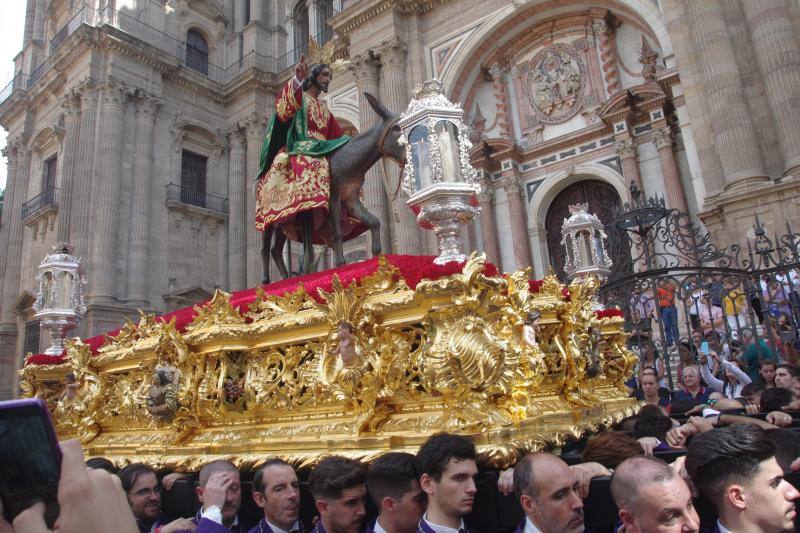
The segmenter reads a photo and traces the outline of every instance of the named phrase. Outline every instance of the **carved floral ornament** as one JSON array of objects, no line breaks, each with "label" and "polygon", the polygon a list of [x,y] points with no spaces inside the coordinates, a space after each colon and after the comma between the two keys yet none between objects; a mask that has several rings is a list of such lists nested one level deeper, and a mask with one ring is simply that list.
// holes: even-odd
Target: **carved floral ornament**
[{"label": "carved floral ornament", "polygon": [[[195,308],[196,316],[184,331],[143,313],[138,323],[129,322],[95,354],[78,340],[69,343],[67,364],[46,366],[26,365],[20,373],[23,395],[43,398],[52,410],[60,437],[79,436],[89,455],[104,455],[119,464],[139,459],[158,467],[196,469],[205,462],[211,448],[241,468],[251,468],[267,455],[279,455],[302,469],[334,451],[369,459],[386,450],[415,448],[431,434],[445,429],[474,437],[486,461],[504,467],[525,451],[556,445],[622,419],[635,411],[636,401],[629,399],[624,385],[637,358],[626,348],[621,316],[600,318],[591,311],[591,298],[598,286],[594,277],[570,285],[568,290],[552,275],[533,287],[529,269],[506,275],[489,275],[482,256],[473,255],[460,273],[421,282],[412,291],[394,266],[383,258],[376,273],[346,285],[335,277],[329,292],[322,290],[313,298],[303,287],[278,297],[260,292],[246,311],[232,306],[229,294],[218,291],[209,303]],[[530,315],[537,315],[535,342],[525,340]],[[594,353],[592,366],[582,354]]]},{"label": "carved floral ornament", "polygon": [[586,69],[575,47],[564,45],[554,45],[539,52],[528,64],[527,87],[527,97],[537,119],[544,123],[551,124],[563,122],[575,116],[583,106],[586,78]]}]

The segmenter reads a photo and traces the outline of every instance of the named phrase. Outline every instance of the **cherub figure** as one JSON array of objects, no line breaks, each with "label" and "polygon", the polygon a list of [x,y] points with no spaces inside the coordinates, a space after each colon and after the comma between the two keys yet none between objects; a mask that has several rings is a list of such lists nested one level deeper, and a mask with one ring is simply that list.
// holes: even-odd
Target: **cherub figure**
[{"label": "cherub figure", "polygon": [[542,314],[537,311],[527,312],[523,325],[523,339],[528,346],[532,348],[539,348],[536,338],[536,333],[539,328],[538,324]]},{"label": "cherub figure", "polygon": [[80,387],[80,383],[77,382],[75,374],[72,371],[65,376],[65,387],[59,399],[63,402],[68,402],[76,399],[79,395],[78,391]]},{"label": "cherub figure", "polygon": [[354,327],[349,321],[341,320],[338,324],[338,339],[337,346],[330,352],[340,357],[344,367],[351,367],[357,362],[358,356],[355,345],[356,339],[354,333]]}]

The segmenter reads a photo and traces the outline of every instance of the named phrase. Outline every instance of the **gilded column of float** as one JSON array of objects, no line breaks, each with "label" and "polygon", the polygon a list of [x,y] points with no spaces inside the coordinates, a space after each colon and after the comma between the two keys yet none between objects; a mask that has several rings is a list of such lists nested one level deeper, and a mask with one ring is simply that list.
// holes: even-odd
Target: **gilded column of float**
[{"label": "gilded column of float", "polygon": [[75,190],[80,194],[85,195],[83,201],[76,202],[70,215],[71,241],[75,248],[74,254],[88,259],[90,243],[89,224],[90,210],[96,198],[93,188],[93,176],[95,172],[94,158],[98,96],[97,90],[89,83],[83,83],[78,92],[81,99],[80,142],[75,183]]},{"label": "gilded column of float", "polygon": [[523,192],[521,187],[515,176],[510,176],[503,181],[502,185],[506,193],[508,201],[512,235],[513,250],[517,269],[522,269],[531,266],[531,255],[530,244],[528,238],[527,219],[522,197]]},{"label": "gilded column of float", "polygon": [[248,225],[254,222],[247,219],[247,204],[246,195],[253,195],[250,181],[246,175],[245,144],[244,134],[238,123],[228,131],[228,137],[230,149],[229,156],[229,206],[228,257],[230,290],[241,290],[246,288],[247,278],[247,233]]},{"label": "gilded column of float", "polygon": [[766,93],[778,131],[778,135],[784,160],[784,175],[797,173],[800,169],[800,60],[800,46],[792,22],[792,17],[785,0],[748,0],[741,3],[745,12],[756,52],[756,56],[766,87]]},{"label": "gilded column of float", "polygon": [[76,94],[69,92],[63,101],[62,106],[66,112],[65,123],[65,134],[63,144],[64,161],[62,167],[61,191],[58,200],[59,205],[58,222],[56,242],[70,242],[72,230],[71,226],[73,206],[82,201],[75,195],[83,195],[84,191],[76,190],[75,183],[77,178],[76,169],[78,162],[80,119],[80,99]]},{"label": "gilded column of float", "polygon": [[671,131],[667,128],[657,129],[653,132],[653,140],[658,152],[661,167],[666,199],[668,207],[676,209],[683,212],[688,212],[688,209],[685,192],[682,185],[678,169],[673,152],[673,143]]},{"label": "gilded column of float", "polygon": [[[380,48],[381,71],[381,100],[392,113],[399,113],[405,110],[408,103],[406,91],[406,47],[399,39],[395,38]],[[395,221],[393,232],[396,237],[398,248],[395,252],[405,254],[419,253],[419,244],[421,240],[415,215],[407,206],[408,195],[404,193],[401,186],[394,205],[399,221]],[[388,179],[390,186],[394,186],[400,178],[397,166],[393,164],[387,164]]]},{"label": "gilded column of float", "polygon": [[[355,78],[359,96],[359,129],[362,133],[377,123],[378,117],[363,95],[366,92],[378,97],[378,62],[371,52],[367,52],[351,61],[350,68]],[[383,253],[390,253],[392,249],[390,215],[387,196],[378,166],[373,166],[366,174],[363,190],[367,209],[380,220],[381,228],[381,241]],[[367,251],[371,250],[371,237],[368,233],[368,244]]]},{"label": "gilded column of float", "polygon": [[102,88],[103,94],[103,110],[98,153],[98,167],[97,178],[93,188],[97,194],[92,206],[97,215],[96,222],[92,227],[93,237],[89,263],[93,281],[90,285],[89,296],[95,301],[114,301],[117,296],[116,264],[118,257],[118,228],[117,219],[119,204],[123,138],[124,115],[128,96],[127,88],[115,80],[108,80]]},{"label": "gilded column of float", "polygon": [[134,173],[132,197],[132,215],[129,256],[130,260],[128,296],[129,303],[141,307],[149,306],[148,284],[150,259],[148,250],[150,239],[151,200],[153,145],[153,130],[157,112],[162,103],[162,101],[144,93],[139,93],[136,100],[136,131]]},{"label": "gilded column of float", "polygon": [[767,179],[765,173],[733,48],[729,36],[720,0],[704,0],[700,2],[690,1],[685,2],[688,21],[696,46],[705,83],[705,101],[715,140],[715,144],[723,170],[726,190],[754,185]]}]

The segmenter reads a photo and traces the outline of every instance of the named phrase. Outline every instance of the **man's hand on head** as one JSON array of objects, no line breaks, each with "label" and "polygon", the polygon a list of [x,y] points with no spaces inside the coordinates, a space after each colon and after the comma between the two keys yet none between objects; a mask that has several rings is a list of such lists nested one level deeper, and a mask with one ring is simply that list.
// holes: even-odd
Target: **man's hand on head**
[{"label": "man's hand on head", "polygon": [[206,509],[212,506],[216,506],[221,509],[224,505],[226,500],[226,494],[228,488],[234,480],[234,475],[230,472],[216,472],[210,476],[203,490],[203,508]]}]

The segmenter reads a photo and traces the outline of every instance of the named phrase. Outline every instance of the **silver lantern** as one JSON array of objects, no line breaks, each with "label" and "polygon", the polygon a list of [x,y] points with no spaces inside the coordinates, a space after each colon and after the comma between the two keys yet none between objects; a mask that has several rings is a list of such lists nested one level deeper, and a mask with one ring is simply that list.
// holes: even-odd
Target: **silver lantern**
[{"label": "silver lantern", "polygon": [[81,259],[72,255],[73,247],[62,243],[54,246],[52,253],[46,256],[39,266],[36,279],[39,285],[39,293],[33,307],[40,322],[41,329],[49,333],[52,345],[43,353],[53,356],[58,356],[64,351],[67,333],[79,324],[86,310],[85,299],[86,279]]},{"label": "silver lantern", "polygon": [[435,79],[420,83],[415,89],[413,98],[398,123],[403,131],[400,142],[407,145],[405,170],[402,179],[402,186],[409,197],[408,204],[417,216],[418,225],[426,229],[432,229],[437,236],[439,253],[434,263],[441,264],[451,261],[465,261],[466,257],[461,250],[461,227],[480,214],[477,196],[481,189],[476,172],[469,162],[469,150],[473,147],[468,138],[468,129],[463,120],[464,111],[458,105],[449,101],[442,93],[443,84]]},{"label": "silver lantern", "polygon": [[593,275],[597,276],[602,283],[608,278],[612,264],[605,247],[606,234],[602,223],[596,215],[588,212],[588,204],[580,203],[569,207],[570,217],[564,220],[561,231],[562,237],[561,243],[566,249],[566,262],[564,269],[569,281],[578,278],[583,278]]}]

